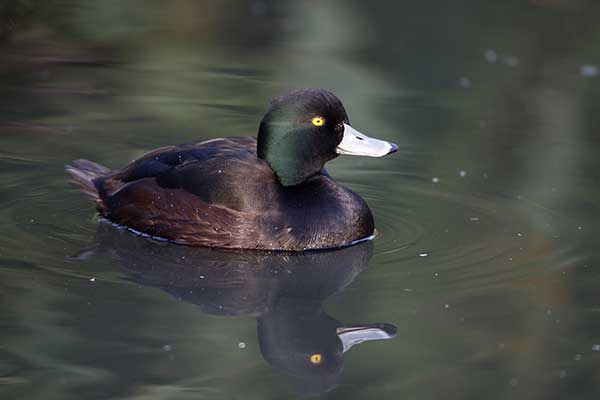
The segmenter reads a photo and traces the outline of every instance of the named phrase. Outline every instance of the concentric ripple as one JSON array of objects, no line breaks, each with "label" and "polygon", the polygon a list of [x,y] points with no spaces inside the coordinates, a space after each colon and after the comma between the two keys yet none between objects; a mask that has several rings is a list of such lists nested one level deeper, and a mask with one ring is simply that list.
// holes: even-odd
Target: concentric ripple
[{"label": "concentric ripple", "polygon": [[[370,274],[379,281],[378,287],[404,288],[406,275],[436,278],[428,285],[432,288],[454,288],[462,290],[476,290],[507,283],[551,265],[555,268],[563,268],[576,264],[578,258],[574,241],[562,240],[555,233],[562,229],[578,230],[573,223],[546,209],[538,207],[517,196],[507,196],[494,193],[470,192],[459,187],[437,183],[420,176],[381,170],[370,170],[367,174],[353,175],[344,182],[364,197],[375,214],[377,228],[375,264],[378,268]],[[367,182],[380,182],[375,185]]]}]

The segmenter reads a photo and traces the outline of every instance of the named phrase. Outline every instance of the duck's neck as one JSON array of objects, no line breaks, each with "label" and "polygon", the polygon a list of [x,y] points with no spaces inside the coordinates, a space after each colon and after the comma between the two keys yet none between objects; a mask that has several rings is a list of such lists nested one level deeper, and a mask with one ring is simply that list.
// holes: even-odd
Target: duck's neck
[{"label": "duck's neck", "polygon": [[[289,131],[284,127],[274,127],[263,123],[260,128],[257,140],[257,156],[266,161],[277,177],[282,186],[286,187],[299,185],[311,177],[319,173],[327,160],[313,156],[314,152],[306,142],[302,140],[303,136],[300,132]],[[285,133],[276,132],[278,129],[285,130]]]}]

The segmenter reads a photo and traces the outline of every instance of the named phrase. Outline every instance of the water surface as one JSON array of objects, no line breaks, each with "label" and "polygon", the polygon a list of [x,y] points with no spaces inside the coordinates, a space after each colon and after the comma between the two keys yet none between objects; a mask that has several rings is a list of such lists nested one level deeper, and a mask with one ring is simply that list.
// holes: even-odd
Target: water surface
[{"label": "water surface", "polygon": [[[441,5],[437,2],[272,2],[266,1],[180,2],[9,2],[1,14],[0,107],[0,394],[3,399],[147,399],[272,399],[312,396],[340,399],[389,398],[596,399],[600,392],[599,207],[598,120],[600,99],[599,7],[594,1],[554,1],[463,2]],[[62,165],[78,157],[118,168],[157,146],[229,135],[254,135],[270,97],[301,87],[325,87],[339,94],[357,130],[400,144],[400,152],[383,159],[340,157],[327,165],[332,177],[365,197],[376,217],[377,235],[373,242],[330,253],[297,255],[212,251],[157,243],[99,222],[92,203],[69,185]],[[368,325],[381,337],[344,350],[338,328]],[[323,357],[318,365],[307,363],[315,353]]]}]

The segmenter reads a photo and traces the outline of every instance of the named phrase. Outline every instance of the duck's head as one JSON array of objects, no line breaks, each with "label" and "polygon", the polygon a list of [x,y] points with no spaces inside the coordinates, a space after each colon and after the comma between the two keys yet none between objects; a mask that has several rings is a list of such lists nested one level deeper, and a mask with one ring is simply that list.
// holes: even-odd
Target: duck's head
[{"label": "duck's head", "polygon": [[324,310],[319,300],[279,297],[270,312],[258,318],[257,331],[261,353],[265,359],[274,369],[287,375],[293,391],[306,395],[316,395],[325,393],[336,387],[344,365],[344,354],[354,346],[367,341],[391,339],[396,336],[397,329],[394,325],[383,323],[343,325]]},{"label": "duck's head", "polygon": [[282,186],[293,186],[303,182],[320,171],[326,162],[342,154],[381,157],[396,151],[398,147],[394,144],[371,138],[352,128],[342,102],[332,93],[322,89],[304,89],[274,99],[263,118],[258,132],[257,147],[258,156],[266,161],[277,176]]}]

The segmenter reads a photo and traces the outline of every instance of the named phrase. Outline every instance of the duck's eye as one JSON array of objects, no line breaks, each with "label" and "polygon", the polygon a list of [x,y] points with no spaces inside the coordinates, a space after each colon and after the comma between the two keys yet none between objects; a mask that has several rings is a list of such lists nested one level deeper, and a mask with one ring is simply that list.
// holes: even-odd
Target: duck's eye
[{"label": "duck's eye", "polygon": [[326,120],[322,117],[317,116],[317,117],[312,118],[312,120],[311,121],[314,126],[320,126],[324,125],[325,121]]},{"label": "duck's eye", "polygon": [[310,355],[310,362],[315,365],[321,364],[323,360],[323,356],[321,354],[317,353]]}]

